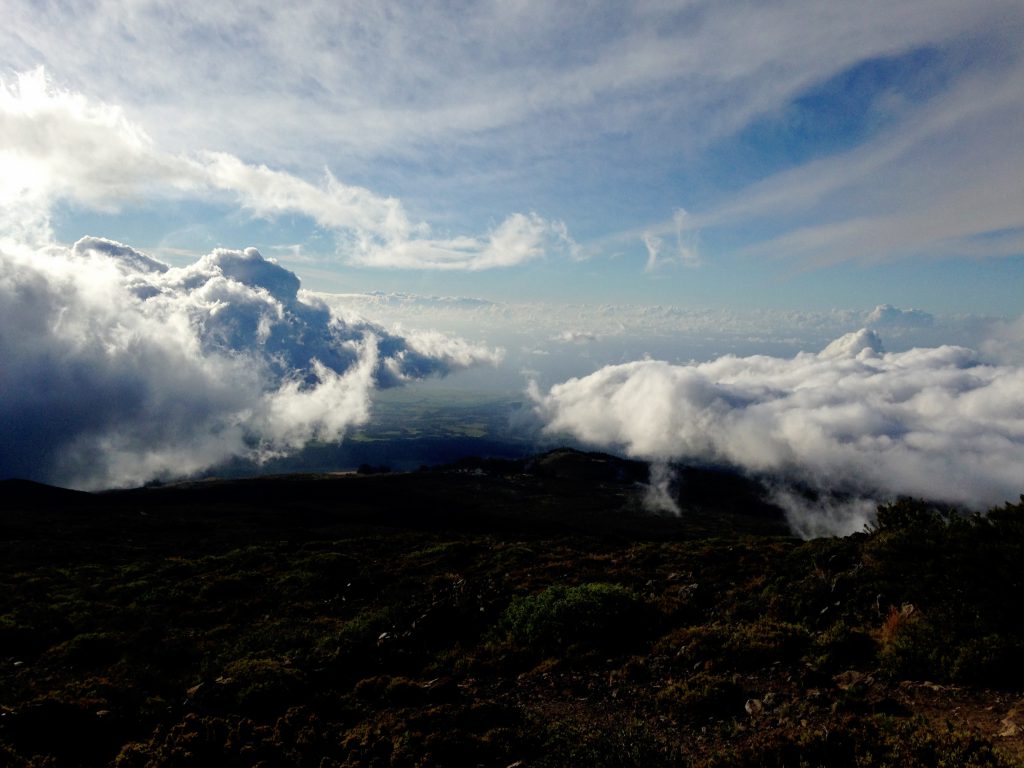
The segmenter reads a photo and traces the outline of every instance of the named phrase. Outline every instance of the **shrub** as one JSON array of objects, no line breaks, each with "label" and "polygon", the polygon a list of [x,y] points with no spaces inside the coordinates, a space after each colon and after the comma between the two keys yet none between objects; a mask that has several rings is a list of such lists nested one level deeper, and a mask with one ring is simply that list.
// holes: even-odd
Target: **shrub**
[{"label": "shrub", "polygon": [[949,673],[951,678],[960,683],[982,685],[994,687],[1015,687],[1024,677],[1024,643],[1020,638],[989,634],[982,637],[970,638],[955,649]]},{"label": "shrub", "polygon": [[834,672],[859,666],[872,661],[876,653],[876,645],[871,636],[862,630],[851,627],[844,621],[837,621],[815,638],[810,652],[811,660],[821,671]]},{"label": "shrub", "polygon": [[88,632],[77,635],[69,640],[52,648],[51,653],[64,659],[68,663],[79,665],[93,666],[104,665],[116,660],[122,654],[124,639],[120,634],[105,632]]},{"label": "shrub", "polygon": [[875,529],[882,531],[912,531],[919,534],[938,531],[957,517],[953,511],[940,510],[923,502],[910,499],[901,499],[896,502],[880,506],[877,510]]},{"label": "shrub", "polygon": [[776,662],[785,662],[794,660],[800,656],[809,642],[809,636],[806,630],[799,625],[763,618],[753,622],[737,624],[732,631],[726,643],[726,652],[737,668],[752,669],[763,667]]},{"label": "shrub", "polygon": [[742,688],[730,679],[722,676],[699,672],[682,681],[671,683],[656,696],[658,707],[675,717],[693,716],[700,717],[714,717],[735,716],[743,713],[744,694]]},{"label": "shrub", "polygon": [[254,715],[262,715],[283,710],[292,699],[300,696],[305,683],[304,676],[301,671],[277,659],[265,658],[245,658],[226,665],[223,681],[234,688],[236,701],[241,712]]},{"label": "shrub", "polygon": [[633,643],[651,626],[652,612],[637,594],[619,585],[600,583],[586,583],[575,587],[552,586],[537,594],[515,598],[500,618],[498,628],[511,643],[532,648],[543,653],[557,653],[575,645],[590,649],[621,650]]},{"label": "shrub", "polygon": [[698,663],[709,664],[713,667],[744,670],[758,669],[777,661],[790,661],[799,657],[809,642],[808,631],[797,625],[763,618],[756,621],[733,624],[714,624],[677,630],[658,641],[655,651],[675,656],[673,667],[687,669]]},{"label": "shrub", "polygon": [[910,605],[900,609],[892,608],[881,630],[882,647],[879,656],[881,670],[892,678],[946,678],[945,665],[940,657],[942,644],[937,641],[935,627],[918,611],[913,610]]}]

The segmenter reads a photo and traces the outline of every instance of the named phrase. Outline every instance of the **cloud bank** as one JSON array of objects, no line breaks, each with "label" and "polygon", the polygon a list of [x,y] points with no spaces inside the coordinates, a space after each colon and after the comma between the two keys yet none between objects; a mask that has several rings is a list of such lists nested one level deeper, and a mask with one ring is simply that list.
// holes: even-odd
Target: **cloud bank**
[{"label": "cloud bank", "polygon": [[90,236],[70,247],[0,249],[0,430],[0,476],[19,476],[84,488],[138,484],[151,479],[190,475],[237,456],[259,460],[296,450],[311,440],[338,441],[352,427],[368,420],[373,390],[500,358],[498,352],[434,333],[401,337],[353,317],[343,318],[300,289],[298,277],[255,251],[216,250],[186,268],[174,268],[122,244]]},{"label": "cloud bank", "polygon": [[630,455],[655,461],[682,460],[727,463],[759,475],[784,479],[786,485],[848,494],[855,502],[831,509],[832,523],[819,521],[833,532],[856,530],[866,518],[864,500],[907,494],[983,508],[1016,497],[1024,488],[1024,367],[982,363],[970,349],[950,346],[886,353],[876,332],[863,330],[839,338],[819,353],[801,353],[792,358],[726,356],[702,364],[676,365],[650,360],[605,367],[588,376],[570,379],[543,392],[533,386],[532,397],[549,433],[565,433],[592,445],[620,448]]}]

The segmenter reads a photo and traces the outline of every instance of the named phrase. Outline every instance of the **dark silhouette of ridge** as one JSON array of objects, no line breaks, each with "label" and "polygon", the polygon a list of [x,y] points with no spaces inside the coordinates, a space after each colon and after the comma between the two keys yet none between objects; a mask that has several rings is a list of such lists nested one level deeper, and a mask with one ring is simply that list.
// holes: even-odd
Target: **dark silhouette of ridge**
[{"label": "dark silhouette of ridge", "polygon": [[202,479],[90,494],[24,481],[4,481],[3,508],[33,515],[37,519],[63,519],[69,511],[88,509],[91,515],[74,517],[79,536],[87,525],[101,538],[104,529],[177,528],[207,531],[215,538],[281,535],[283,531],[310,531],[351,524],[432,530],[503,531],[528,535],[556,532],[602,535],[623,534],[661,537],[787,533],[781,510],[763,500],[763,489],[758,483],[723,469],[679,468],[682,517],[653,513],[644,506],[648,468],[644,462],[562,448],[525,459],[465,458],[453,464],[411,472],[317,473]]}]

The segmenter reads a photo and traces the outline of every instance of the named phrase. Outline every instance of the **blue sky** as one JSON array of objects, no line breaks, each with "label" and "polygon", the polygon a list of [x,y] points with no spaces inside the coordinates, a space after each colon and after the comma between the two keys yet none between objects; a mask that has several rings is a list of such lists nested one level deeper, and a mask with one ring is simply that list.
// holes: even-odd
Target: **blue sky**
[{"label": "blue sky", "polygon": [[[87,233],[117,239],[181,265],[217,247],[256,247],[298,273],[308,289],[332,291],[407,291],[516,300],[616,301],[730,308],[868,308],[886,302],[946,313],[1020,314],[1024,286],[1024,9],[1016,2],[819,3],[796,0],[777,3],[636,2],[553,6],[549,3],[305,4],[297,10],[270,3],[10,3],[0,38],[0,62],[7,90],[17,89],[17,74],[44,69],[50,91],[120,112],[116,133],[138,132],[147,144],[126,162],[116,151],[43,192],[56,238],[68,243]],[[248,169],[261,167],[310,187],[283,202],[242,168],[221,169],[215,180],[182,180],[182,163],[208,163],[204,153],[222,153]],[[406,221],[398,232],[367,211],[390,199]],[[427,242],[450,249],[457,238],[469,238],[441,271]],[[535,217],[495,246],[491,234],[516,215]],[[35,161],[68,172],[62,153],[35,146]],[[74,147],[80,112],[49,139]],[[362,196],[349,209],[324,213],[325,198],[351,195]]]}]

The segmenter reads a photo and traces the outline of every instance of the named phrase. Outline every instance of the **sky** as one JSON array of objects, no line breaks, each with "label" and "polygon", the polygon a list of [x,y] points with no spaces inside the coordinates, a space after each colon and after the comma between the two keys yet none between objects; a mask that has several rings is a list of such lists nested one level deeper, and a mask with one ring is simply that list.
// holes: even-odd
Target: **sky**
[{"label": "sky", "polygon": [[[769,356],[783,366],[866,331],[878,342],[843,347],[879,374],[921,362],[913,349],[967,348],[940,358],[949,369],[986,368],[972,380],[942,379],[950,397],[995,386],[1004,425],[976,422],[971,429],[1010,469],[948,496],[977,504],[1012,494],[1010,475],[1024,476],[1021,399],[1005,388],[1024,358],[1024,7],[1019,2],[946,0],[572,3],[240,3],[115,1],[48,3],[7,0],[0,32],[0,239],[5,399],[0,470],[91,488],[207,469],[230,456],[280,454],[313,439],[337,439],[371,417],[375,389],[420,382],[533,393],[538,419],[594,444],[662,460],[702,456],[751,468],[805,465],[819,454],[798,450],[763,465],[717,441],[653,443],[565,418],[556,387],[590,381],[595,399],[610,392],[593,377],[652,360],[725,386],[699,365]],[[777,374],[748,361],[761,403]],[[146,355],[182,372],[177,382],[148,371]],[[891,440],[915,431],[905,413],[887,427]],[[689,400],[675,385],[660,388],[667,409]],[[87,413],[66,397],[76,381],[93,408]],[[887,493],[928,486],[877,480]],[[110,393],[123,391],[132,409],[109,406]],[[870,393],[849,387],[850,402],[863,403]],[[952,446],[961,423],[941,433]]]},{"label": "sky", "polygon": [[50,222],[62,241],[99,233],[180,265],[219,247],[255,247],[302,275],[304,288],[333,291],[393,290],[494,299],[663,303],[736,308],[870,308],[883,302],[941,312],[1021,313],[1024,243],[1024,11],[1018,2],[845,2],[423,3],[302,3],[300,9],[273,3],[145,2],[38,3],[6,2],[0,64],[8,92],[19,89],[18,73],[47,78],[52,100],[46,128],[35,125],[34,158],[65,179],[35,182],[56,206]]}]

